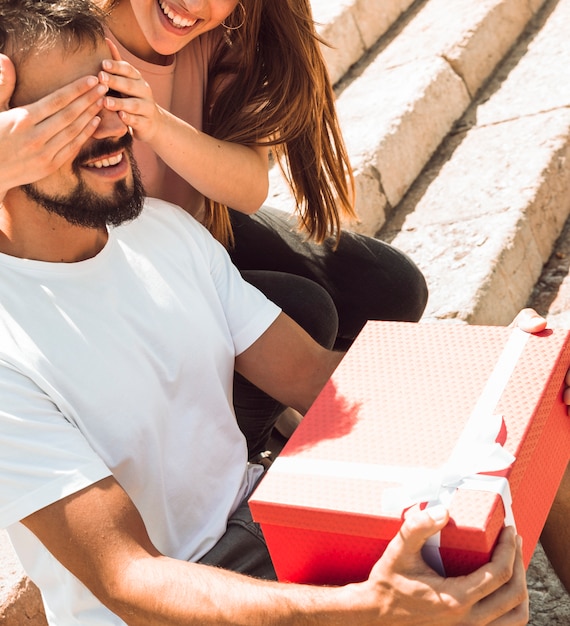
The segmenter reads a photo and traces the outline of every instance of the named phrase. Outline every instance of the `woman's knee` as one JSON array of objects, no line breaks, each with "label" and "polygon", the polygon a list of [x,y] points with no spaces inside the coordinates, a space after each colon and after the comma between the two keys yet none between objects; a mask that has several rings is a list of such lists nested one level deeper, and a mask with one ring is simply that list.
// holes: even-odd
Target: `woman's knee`
[{"label": "woman's knee", "polygon": [[325,347],[329,348],[333,346],[338,330],[338,316],[334,302],[328,292],[322,287],[313,281],[297,275],[280,272],[257,270],[242,271],[243,278],[254,285],[296,322],[316,341]]},{"label": "woman's knee", "polygon": [[338,248],[329,254],[330,260],[327,267],[333,269],[336,279],[333,294],[340,321],[339,334],[348,339],[354,338],[367,320],[402,321],[416,322],[421,318],[428,300],[428,288],[424,275],[408,255],[387,243],[377,239],[352,233],[343,233]]}]

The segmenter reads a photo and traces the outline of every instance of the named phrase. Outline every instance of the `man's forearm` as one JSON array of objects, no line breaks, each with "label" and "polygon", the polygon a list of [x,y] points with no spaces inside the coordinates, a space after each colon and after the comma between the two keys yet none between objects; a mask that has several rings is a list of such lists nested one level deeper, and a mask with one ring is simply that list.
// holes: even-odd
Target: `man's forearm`
[{"label": "man's forearm", "polygon": [[528,600],[521,547],[517,545],[512,527],[503,531],[490,563],[471,575],[459,578],[442,578],[422,561],[421,549],[425,541],[448,522],[446,510],[435,519],[427,510],[408,516],[365,582],[339,587],[320,587],[262,581],[213,567],[178,560],[161,555],[150,541],[144,523],[132,501],[113,477],[109,477],[39,510],[22,521],[58,560],[88,588],[107,607],[132,626],[218,625],[307,626],[357,624],[361,626],[424,625],[453,626],[469,623],[484,625],[493,624],[501,616],[503,626],[521,626],[528,621]]},{"label": "man's forearm", "polygon": [[363,626],[368,623],[365,609],[359,607],[361,595],[358,585],[336,588],[277,583],[259,580],[209,566],[178,561],[163,556],[131,564],[123,574],[119,589],[114,588],[113,597],[99,598],[130,626],[217,625],[272,626],[291,625],[306,626],[359,624]]}]

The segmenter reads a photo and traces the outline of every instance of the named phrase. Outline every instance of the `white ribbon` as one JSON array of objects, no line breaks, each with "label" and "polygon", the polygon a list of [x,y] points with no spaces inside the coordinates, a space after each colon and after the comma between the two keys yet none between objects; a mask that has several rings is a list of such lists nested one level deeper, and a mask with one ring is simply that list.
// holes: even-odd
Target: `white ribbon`
[{"label": "white ribbon", "polygon": [[442,505],[449,508],[452,496],[458,488],[462,488],[467,484],[476,485],[481,481],[481,490],[503,492],[503,488],[497,489],[489,485],[493,482],[506,480],[500,477],[484,476],[484,472],[494,472],[508,469],[516,458],[495,441],[500,433],[503,423],[501,415],[493,415],[480,420],[476,439],[471,440],[467,437],[461,437],[447,462],[438,469],[417,468],[408,473],[400,488],[388,489],[383,495],[383,509],[392,513],[400,512],[416,503],[428,502],[431,506]]}]

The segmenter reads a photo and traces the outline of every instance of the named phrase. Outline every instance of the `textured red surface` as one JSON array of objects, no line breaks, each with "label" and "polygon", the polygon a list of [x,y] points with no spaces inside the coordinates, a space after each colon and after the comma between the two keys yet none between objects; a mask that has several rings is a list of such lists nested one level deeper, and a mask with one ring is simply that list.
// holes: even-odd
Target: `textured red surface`
[{"label": "textured red surface", "polygon": [[[283,580],[337,585],[366,578],[372,566],[401,525],[401,516],[383,511],[382,496],[386,489],[398,486],[365,476],[353,477],[342,475],[345,464],[373,464],[438,468],[448,459],[511,333],[511,329],[496,327],[369,322],[280,455],[295,463],[308,460],[336,464],[339,469],[330,475],[286,473],[269,471],[249,502],[255,519],[261,522],[278,575]],[[503,415],[506,432],[503,446],[517,458],[507,473],[513,497],[513,510],[519,533],[523,536],[525,564],[529,561],[570,455],[570,423],[562,399],[563,379],[570,363],[569,331],[557,330],[530,337],[495,411]],[[467,573],[488,560],[503,524],[504,510],[500,498],[484,491],[456,490],[450,509],[451,520],[441,535],[441,552],[448,575]]]}]

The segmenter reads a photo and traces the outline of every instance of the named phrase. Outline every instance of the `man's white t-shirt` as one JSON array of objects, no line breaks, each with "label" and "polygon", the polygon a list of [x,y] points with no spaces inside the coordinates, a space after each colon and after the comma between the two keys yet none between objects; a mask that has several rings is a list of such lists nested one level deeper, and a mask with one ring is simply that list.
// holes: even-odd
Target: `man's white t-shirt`
[{"label": "man's white t-shirt", "polygon": [[0,527],[6,527],[25,569],[42,590],[49,622],[58,626],[123,624],[47,552],[40,542],[18,520],[112,474],[128,493],[141,514],[152,542],[162,553],[178,559],[197,560],[213,546],[225,530],[226,520],[256,479],[247,463],[247,449],[233,412],[232,391],[235,356],[249,347],[274,321],[280,310],[242,278],[223,249],[198,222],[178,208],[158,200],[148,200],[140,218],[111,230],[105,248],[93,258],[78,263],[47,263],[0,255]]}]

